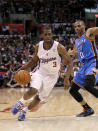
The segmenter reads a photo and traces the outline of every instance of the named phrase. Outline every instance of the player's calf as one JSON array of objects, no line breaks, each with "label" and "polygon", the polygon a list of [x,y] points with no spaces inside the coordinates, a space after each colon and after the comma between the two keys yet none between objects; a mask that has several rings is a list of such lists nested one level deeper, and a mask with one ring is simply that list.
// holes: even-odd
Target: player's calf
[{"label": "player's calf", "polygon": [[72,95],[77,102],[82,102],[83,101],[83,97],[81,95],[78,91],[79,91],[80,87],[73,82],[72,83],[71,87],[69,91],[69,92],[71,95],[71,97]]},{"label": "player's calf", "polygon": [[38,91],[36,90],[38,89],[36,89],[32,87],[33,88],[29,88],[29,89],[24,95],[24,99],[27,100],[31,98],[35,95],[36,95]]}]

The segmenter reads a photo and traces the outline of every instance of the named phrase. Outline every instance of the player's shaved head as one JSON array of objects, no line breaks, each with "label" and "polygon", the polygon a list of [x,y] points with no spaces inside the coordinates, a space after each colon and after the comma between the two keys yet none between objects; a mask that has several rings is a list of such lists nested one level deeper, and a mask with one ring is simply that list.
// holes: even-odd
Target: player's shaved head
[{"label": "player's shaved head", "polygon": [[78,35],[79,36],[81,36],[85,31],[85,25],[84,21],[80,20],[78,20],[74,23],[74,27],[75,31]]},{"label": "player's shaved head", "polygon": [[79,23],[80,24],[85,26],[85,25],[84,21],[80,20],[77,20],[74,24],[74,26]]},{"label": "player's shaved head", "polygon": [[51,27],[50,26],[46,26],[44,27],[43,27],[41,32],[44,33],[44,31],[46,31],[51,30],[52,33],[52,31]]}]

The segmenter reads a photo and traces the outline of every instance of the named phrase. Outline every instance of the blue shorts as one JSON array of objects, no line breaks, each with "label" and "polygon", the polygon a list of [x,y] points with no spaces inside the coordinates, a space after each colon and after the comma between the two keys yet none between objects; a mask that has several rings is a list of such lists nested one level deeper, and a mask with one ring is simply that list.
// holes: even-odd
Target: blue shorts
[{"label": "blue shorts", "polygon": [[91,75],[93,72],[93,68],[96,67],[96,63],[94,59],[90,59],[92,60],[87,61],[84,63],[83,64],[80,68],[76,74],[77,75],[73,78],[73,82],[74,82],[81,87],[84,87],[85,83],[84,81],[85,79],[86,74],[87,75]]}]

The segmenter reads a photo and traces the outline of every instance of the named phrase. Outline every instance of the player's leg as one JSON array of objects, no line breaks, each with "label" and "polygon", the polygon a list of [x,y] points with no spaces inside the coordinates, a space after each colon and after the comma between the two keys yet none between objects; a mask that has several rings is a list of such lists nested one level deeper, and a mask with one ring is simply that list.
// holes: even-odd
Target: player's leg
[{"label": "player's leg", "polygon": [[85,86],[84,87],[85,89],[96,97],[98,98],[98,89],[94,88],[96,81],[98,78],[97,79],[95,78],[98,77],[97,75],[96,77],[96,74],[93,70],[97,65],[98,63],[94,60],[92,60],[86,64],[85,78]]},{"label": "player's leg", "polygon": [[[95,75],[93,71],[93,67],[94,68],[96,64],[95,60],[91,59],[93,60],[87,62],[85,65],[85,68],[84,66],[85,71],[84,75],[82,74],[84,78],[84,87],[85,89],[96,97],[98,98],[98,91],[95,87],[94,89],[95,81]],[[80,116],[86,116],[90,115],[94,113],[94,110],[87,104],[86,103],[84,104],[83,100],[82,103],[80,103],[83,107],[84,108],[84,112],[83,112],[76,116],[82,117]]]},{"label": "player's leg", "polygon": [[18,120],[21,121],[25,120],[25,116],[27,111],[32,110],[38,105],[42,102],[43,103],[46,99],[52,90],[54,86],[57,81],[58,77],[58,76],[57,74],[55,78],[54,76],[48,77],[50,76],[43,77],[43,87],[41,87],[37,96],[35,96],[35,97],[31,103],[21,111],[19,115]]},{"label": "player's leg", "polygon": [[72,96],[73,96],[76,101],[80,103],[80,104],[83,108],[83,112],[81,112],[81,113],[76,116],[78,117],[84,117],[90,115],[94,113],[93,109],[91,108],[83,98],[81,94],[79,92],[80,87],[76,84],[73,82],[72,83],[71,87],[69,91]]},{"label": "player's leg", "polygon": [[25,118],[27,111],[29,111],[33,109],[39,104],[41,100],[40,100],[38,95],[36,95],[33,100],[29,103],[29,105],[23,108],[19,114],[18,120],[20,121],[24,121],[25,119]]},{"label": "player's leg", "polygon": [[[31,88],[33,87],[29,88],[30,89],[26,92],[24,94],[23,99],[22,97],[23,101],[24,101],[29,99],[35,95],[37,94],[38,90],[35,88]],[[24,103],[25,102],[23,102],[23,103]]]},{"label": "player's leg", "polygon": [[72,95],[77,102],[81,102],[84,101],[82,96],[79,92],[79,89],[82,88],[83,88],[84,84],[84,77],[83,79],[84,75],[84,72],[82,68],[82,66],[76,74],[72,81],[70,90],[69,91],[71,95]]},{"label": "player's leg", "polygon": [[31,78],[30,87],[29,89],[23,96],[12,108],[12,110],[11,110],[14,115],[17,114],[17,113],[26,102],[30,100],[30,98],[34,97],[38,92],[38,90],[39,90],[42,83],[41,77],[38,73],[34,73]]},{"label": "player's leg", "polygon": [[86,112],[83,112],[76,116],[82,117],[90,115],[94,113],[93,109],[89,106],[83,98],[79,91],[80,88],[84,88],[85,84],[85,78],[84,80],[85,76],[85,70],[83,69],[85,69],[84,65],[83,65],[76,74],[76,76],[74,77],[69,93],[70,91],[70,93],[76,101],[80,103],[80,105],[84,108],[82,109]]},{"label": "player's leg", "polygon": [[86,75],[85,80],[85,86],[84,86],[86,90],[92,94],[97,98],[98,98],[98,89],[94,88],[95,84],[95,75]]},{"label": "player's leg", "polygon": [[19,101],[13,106],[11,111],[14,115],[17,114],[17,113],[26,102],[35,95],[36,95],[38,91],[36,90],[38,89],[33,88],[29,88],[29,89]]},{"label": "player's leg", "polygon": [[[87,63],[86,66],[85,77],[85,81],[84,79],[85,83],[84,89],[85,87],[85,89],[96,97],[98,98],[98,89],[94,88],[96,81],[98,78],[96,80],[96,73],[94,72],[94,68],[98,66],[97,65],[98,63],[94,60],[93,59]],[[98,77],[98,76],[97,75],[97,77]]]}]

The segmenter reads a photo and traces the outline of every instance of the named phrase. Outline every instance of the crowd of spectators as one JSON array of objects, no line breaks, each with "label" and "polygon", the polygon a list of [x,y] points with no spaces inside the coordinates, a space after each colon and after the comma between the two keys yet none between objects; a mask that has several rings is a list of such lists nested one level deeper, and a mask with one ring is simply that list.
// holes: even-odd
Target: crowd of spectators
[{"label": "crowd of spectators", "polygon": [[15,7],[15,12],[13,13],[19,13],[24,14],[29,13],[33,13],[38,23],[62,23],[71,22],[71,23],[75,21],[75,19],[82,17],[82,19],[85,15],[84,10],[84,8],[95,8],[96,6],[97,1],[95,0],[88,0],[90,1],[86,0],[27,0],[29,1],[23,0],[14,0],[13,3],[14,9]]},{"label": "crowd of spectators", "polygon": [[65,0],[27,0],[0,0],[0,15],[3,17],[8,17],[9,15],[9,13],[24,14],[34,14],[35,17],[38,23],[66,23],[68,22],[73,23],[78,17],[78,20],[81,16],[83,19],[85,15],[84,8],[95,8],[97,4],[97,0]]},{"label": "crowd of spectators", "polygon": [[[11,80],[11,76],[15,70],[16,70],[26,63],[32,56],[34,52],[35,44],[36,43],[33,43],[30,36],[28,35],[1,35],[0,38],[0,78],[1,84],[0,86],[4,85],[6,86],[9,82]],[[55,37],[57,38],[54,37],[55,40],[59,41],[59,38]],[[64,46],[67,48],[67,45]]]},{"label": "crowd of spectators", "polygon": [[7,75],[5,74],[10,74],[8,73],[10,69],[10,73],[12,70],[12,72],[16,70],[24,64],[31,58],[34,51],[34,42],[33,44],[29,36],[23,35],[25,36],[9,35],[3,35],[1,36],[0,37],[0,78],[2,79]]},{"label": "crowd of spectators", "polygon": [[25,0],[13,0],[12,3],[13,1],[14,13],[19,14],[27,14],[31,13],[33,6],[33,1],[35,0],[27,0],[29,1]]},{"label": "crowd of spectators", "polygon": [[9,25],[0,25],[0,35],[18,35],[19,33],[17,29],[16,28],[12,28],[12,30]]},{"label": "crowd of spectators", "polygon": [[63,1],[65,0],[62,1],[52,0],[52,2],[48,1],[47,2],[43,1],[39,2],[41,1],[35,1],[37,2],[37,6],[38,7],[34,8],[34,14],[36,18],[39,23],[65,23],[69,22],[71,23],[75,21],[75,19],[79,18],[78,19],[81,17],[84,18],[84,8],[91,8],[92,6],[92,9],[95,5],[94,0],[89,0],[91,1],[85,0],[67,0]]},{"label": "crowd of spectators", "polygon": [[[67,50],[72,49],[75,42],[75,37],[76,37],[74,33],[73,24],[74,23],[76,19],[85,19],[85,15],[84,8],[92,8],[96,7],[96,4],[97,0],[47,0],[15,0],[11,1],[7,0],[1,0],[0,3],[0,9],[1,9],[0,13],[0,17],[4,18],[9,16],[9,13],[24,14],[33,14],[38,24],[37,24],[36,28],[35,28],[31,29],[31,34],[21,35],[14,29],[11,32],[9,26],[0,26],[0,83],[0,87],[5,84],[5,86],[11,82],[12,78],[13,71],[17,70],[20,67],[28,61],[32,56],[34,51],[35,45],[35,44],[32,37],[36,37],[36,39],[39,33],[40,35],[40,27],[45,25],[48,24],[52,27],[53,31],[53,36],[55,40],[60,41],[60,43],[64,45]],[[74,63],[74,65],[73,72],[70,79],[73,77],[78,69],[78,63],[77,59]],[[62,75],[65,68],[63,65],[62,68],[61,77],[57,84],[61,86],[63,84],[63,80]],[[35,29],[35,33],[34,34],[34,29]],[[73,59],[74,60],[77,56]]]},{"label": "crowd of spectators", "polygon": [[9,0],[0,0],[0,16],[3,18],[8,17],[11,10],[11,2],[10,4]]}]

